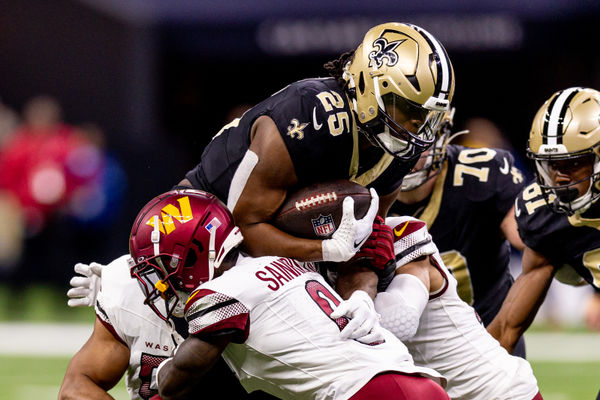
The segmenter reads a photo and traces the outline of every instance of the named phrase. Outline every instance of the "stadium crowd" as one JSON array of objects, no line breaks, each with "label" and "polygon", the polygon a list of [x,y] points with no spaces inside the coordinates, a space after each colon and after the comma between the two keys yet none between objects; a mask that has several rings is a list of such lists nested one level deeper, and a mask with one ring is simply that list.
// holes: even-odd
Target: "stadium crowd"
[{"label": "stadium crowd", "polygon": [[119,162],[106,147],[105,138],[101,128],[96,125],[88,123],[73,125],[64,122],[60,104],[54,97],[42,95],[29,99],[24,106],[21,115],[4,105],[0,106],[0,211],[3,221],[0,228],[0,276],[19,286],[33,281],[63,284],[69,273],[67,269],[60,271],[45,267],[44,257],[48,257],[47,249],[59,240],[56,236],[71,231],[92,234],[111,224],[119,209],[119,201],[126,189],[126,179]]}]

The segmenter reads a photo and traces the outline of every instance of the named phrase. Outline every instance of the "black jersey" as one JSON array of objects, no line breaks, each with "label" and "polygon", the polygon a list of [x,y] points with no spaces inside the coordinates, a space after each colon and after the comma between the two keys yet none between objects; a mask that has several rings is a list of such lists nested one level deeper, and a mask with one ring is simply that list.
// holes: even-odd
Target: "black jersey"
[{"label": "black jersey", "polygon": [[557,269],[567,265],[571,267],[587,282],[593,286],[596,290],[600,289],[600,218],[586,218],[586,213],[569,216],[553,212],[544,199],[538,183],[532,183],[524,189],[517,199],[515,209],[519,232],[524,243],[530,248],[546,257],[552,264]]},{"label": "black jersey", "polygon": [[498,311],[513,281],[508,268],[511,247],[499,228],[502,221],[512,206],[515,198],[524,185],[524,177],[514,165],[513,156],[505,150],[482,148],[474,149],[456,145],[448,145],[448,156],[436,181],[432,194],[421,203],[409,205],[396,201],[391,209],[392,213],[400,215],[412,215],[425,221],[447,267],[452,271],[458,282],[458,290],[460,297],[475,308],[485,325],[489,324]]},{"label": "black jersey", "polygon": [[[401,162],[377,147],[359,151],[358,144],[358,134],[350,101],[342,89],[333,78],[315,78],[296,82],[279,91],[249,110],[240,118],[223,127],[206,147],[198,165],[185,175],[194,187],[214,194],[230,206],[228,199],[232,182],[240,183],[239,179],[234,180],[234,176],[245,174],[237,168],[249,149],[251,128],[256,119],[263,115],[269,116],[275,123],[290,154],[298,181],[297,187],[303,187],[312,183],[335,179],[350,179],[364,186],[374,187],[380,195],[386,195],[398,188],[404,175],[412,169],[414,163]],[[245,185],[246,180],[242,179],[240,185]]]}]

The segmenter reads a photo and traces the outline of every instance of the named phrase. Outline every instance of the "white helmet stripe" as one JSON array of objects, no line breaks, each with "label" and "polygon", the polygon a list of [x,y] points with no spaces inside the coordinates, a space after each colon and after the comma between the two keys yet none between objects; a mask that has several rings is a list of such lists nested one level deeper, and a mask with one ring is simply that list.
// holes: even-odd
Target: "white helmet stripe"
[{"label": "white helmet stripe", "polygon": [[157,256],[160,254],[160,248],[159,243],[160,245],[160,223],[158,215],[154,215],[153,218],[153,230],[151,233],[151,242],[153,243],[153,247],[154,255]]},{"label": "white helmet stripe", "polygon": [[374,91],[375,91],[374,95],[379,107],[381,110],[385,110],[385,105],[381,96],[380,90],[379,87],[379,77],[375,76],[374,78],[373,76],[374,87]]},{"label": "white helmet stripe", "polygon": [[562,143],[562,129],[563,119],[571,99],[582,89],[578,87],[574,87],[562,91],[554,98],[547,111],[547,120],[544,127],[545,135],[547,139],[547,144],[553,146]]},{"label": "white helmet stripe", "polygon": [[423,35],[434,51],[436,52],[440,59],[439,65],[442,73],[438,72],[438,81],[436,85],[437,87],[434,96],[444,100],[448,98],[450,90],[452,70],[450,62],[445,50],[439,41],[424,29],[414,25],[409,25]]}]

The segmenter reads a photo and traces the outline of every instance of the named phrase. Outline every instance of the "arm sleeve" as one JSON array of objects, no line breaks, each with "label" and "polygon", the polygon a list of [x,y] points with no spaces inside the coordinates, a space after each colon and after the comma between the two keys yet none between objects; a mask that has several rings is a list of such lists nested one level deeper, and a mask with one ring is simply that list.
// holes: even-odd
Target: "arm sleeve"
[{"label": "arm sleeve", "polygon": [[420,317],[427,304],[429,297],[429,292],[421,280],[410,274],[398,274],[392,281],[385,292],[378,293],[375,299],[375,309],[381,316],[380,325],[389,330],[401,340],[407,340],[414,336],[417,331]]}]

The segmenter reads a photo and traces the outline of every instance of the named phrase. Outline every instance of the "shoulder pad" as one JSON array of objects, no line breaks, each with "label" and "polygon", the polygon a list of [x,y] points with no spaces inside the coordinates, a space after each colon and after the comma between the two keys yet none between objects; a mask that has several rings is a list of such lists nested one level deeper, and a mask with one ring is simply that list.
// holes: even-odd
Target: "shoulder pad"
[{"label": "shoulder pad", "polygon": [[530,247],[535,249],[542,237],[550,232],[558,215],[553,213],[543,196],[540,188],[537,182],[533,182],[524,188],[515,201],[515,215],[522,240]]}]

